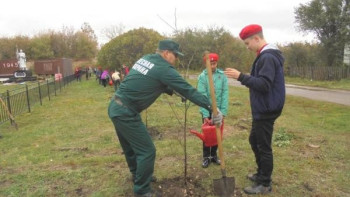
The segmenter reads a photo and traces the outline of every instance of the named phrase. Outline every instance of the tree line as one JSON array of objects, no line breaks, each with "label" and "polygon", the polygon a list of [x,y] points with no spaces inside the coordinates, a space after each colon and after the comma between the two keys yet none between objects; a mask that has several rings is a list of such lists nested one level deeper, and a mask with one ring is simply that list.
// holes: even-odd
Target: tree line
[{"label": "tree line", "polygon": [[[33,59],[31,60],[63,57],[76,59],[83,59],[96,60],[96,66],[100,66],[104,68],[121,69],[121,64],[131,65],[142,56],[146,54],[155,52],[159,40],[167,38],[173,39],[180,43],[181,49],[185,55],[178,63],[181,68],[194,70],[203,69],[203,55],[205,51],[216,52],[220,55],[219,67],[234,67],[248,73],[255,56],[255,55],[247,50],[245,45],[238,37],[234,37],[231,33],[222,27],[210,27],[207,29],[188,28],[183,30],[176,31],[171,35],[163,35],[152,29],[143,28],[143,27],[125,32],[123,32],[123,27],[116,26],[112,28],[113,32],[107,31],[105,32],[111,40],[105,44],[99,49],[96,36],[94,31],[88,23],[84,23],[79,31],[75,31],[69,28],[64,28],[60,31],[50,31],[36,35],[32,38],[24,36],[17,36],[13,38],[0,38],[0,60],[5,59],[15,58],[15,51],[17,47],[24,50],[27,55],[27,59]],[[296,8],[295,7],[296,22],[300,31],[316,33],[317,42],[310,43],[304,42],[296,42],[278,46],[285,56],[285,68],[302,67],[346,67],[343,62],[344,54],[344,49],[350,40],[350,0],[313,0]]]},{"label": "tree line", "polygon": [[92,59],[97,56],[98,49],[98,45],[97,38],[94,31],[88,23],[84,23],[80,30],[76,31],[72,28],[64,27],[59,31],[49,30],[45,32],[42,32],[32,37],[19,35],[14,37],[6,37],[0,38],[0,60],[12,59],[16,59],[16,50],[22,49],[26,54],[27,60],[35,60],[57,58],[63,58],[61,57],[76,59]]}]

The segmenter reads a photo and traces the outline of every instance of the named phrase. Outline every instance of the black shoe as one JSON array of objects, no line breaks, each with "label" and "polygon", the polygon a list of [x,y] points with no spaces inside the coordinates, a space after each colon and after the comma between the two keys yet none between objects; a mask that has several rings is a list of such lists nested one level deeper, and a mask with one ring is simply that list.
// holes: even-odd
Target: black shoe
[{"label": "black shoe", "polygon": [[210,159],[208,158],[204,158],[203,161],[202,166],[203,168],[207,168],[208,167],[210,163]]},{"label": "black shoe", "polygon": [[247,194],[267,194],[271,192],[272,191],[272,187],[270,186],[264,186],[260,184],[261,185],[257,185],[253,184],[255,185],[244,188],[244,192]]},{"label": "black shoe", "polygon": [[253,174],[248,174],[247,177],[250,181],[255,182],[257,182],[257,175],[258,177],[257,173]]},{"label": "black shoe", "polygon": [[[152,176],[151,182],[157,182],[157,178],[154,176]],[[135,177],[133,174],[131,180],[133,182],[135,181]]]},{"label": "black shoe", "polygon": [[215,156],[211,158],[211,161],[216,164],[219,165],[221,164],[221,161],[217,158],[219,157]]}]

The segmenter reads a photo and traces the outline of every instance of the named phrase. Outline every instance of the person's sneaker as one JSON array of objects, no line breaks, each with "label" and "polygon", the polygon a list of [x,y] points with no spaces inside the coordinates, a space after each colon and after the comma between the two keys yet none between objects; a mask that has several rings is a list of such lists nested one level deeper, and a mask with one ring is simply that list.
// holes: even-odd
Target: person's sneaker
[{"label": "person's sneaker", "polygon": [[221,164],[221,161],[217,158],[219,157],[215,156],[211,158],[211,161],[216,164],[219,165]]},{"label": "person's sneaker", "polygon": [[203,168],[207,168],[208,167],[210,163],[210,159],[208,158],[203,158],[202,168],[203,166]]},{"label": "person's sneaker", "polygon": [[257,173],[253,174],[248,174],[247,177],[250,181],[255,182],[257,182],[257,175],[258,177]]},{"label": "person's sneaker", "polygon": [[[152,176],[151,182],[157,182],[157,178],[154,176]],[[135,177],[136,176],[132,175],[131,180],[133,183],[135,181]]]},{"label": "person's sneaker", "polygon": [[267,194],[271,192],[272,191],[272,187],[271,186],[267,186],[267,187],[260,184],[261,185],[257,185],[253,184],[255,185],[244,188],[244,192],[247,194]]}]

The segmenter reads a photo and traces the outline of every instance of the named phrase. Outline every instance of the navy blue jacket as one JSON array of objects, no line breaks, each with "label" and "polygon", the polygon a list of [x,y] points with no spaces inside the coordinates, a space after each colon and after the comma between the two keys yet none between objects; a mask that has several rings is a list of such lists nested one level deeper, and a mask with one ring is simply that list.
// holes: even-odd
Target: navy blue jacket
[{"label": "navy blue jacket", "polygon": [[252,113],[253,119],[257,120],[277,118],[281,114],[285,101],[285,87],[284,74],[283,67],[284,59],[281,53],[278,48],[273,45],[266,45],[261,52],[256,58],[252,66],[250,75],[241,74],[238,79],[242,84],[249,88],[250,92],[250,102]]}]

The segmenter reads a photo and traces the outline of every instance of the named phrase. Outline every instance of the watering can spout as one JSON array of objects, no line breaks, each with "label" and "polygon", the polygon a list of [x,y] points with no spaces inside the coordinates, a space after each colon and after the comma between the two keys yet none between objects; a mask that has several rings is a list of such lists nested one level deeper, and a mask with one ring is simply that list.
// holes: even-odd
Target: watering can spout
[{"label": "watering can spout", "polygon": [[202,133],[197,132],[199,131],[193,130],[191,128],[190,132],[193,134],[194,134],[204,142],[205,138],[204,134]]}]

